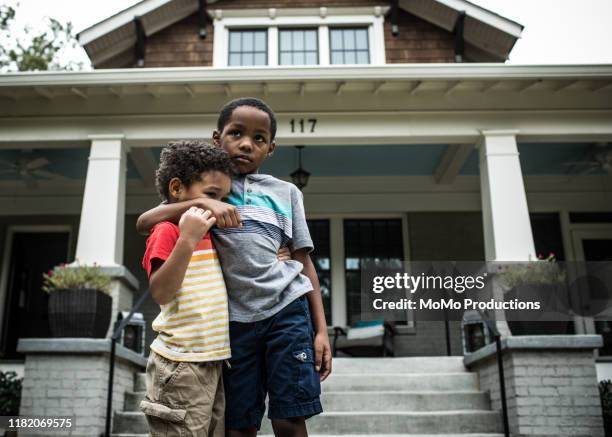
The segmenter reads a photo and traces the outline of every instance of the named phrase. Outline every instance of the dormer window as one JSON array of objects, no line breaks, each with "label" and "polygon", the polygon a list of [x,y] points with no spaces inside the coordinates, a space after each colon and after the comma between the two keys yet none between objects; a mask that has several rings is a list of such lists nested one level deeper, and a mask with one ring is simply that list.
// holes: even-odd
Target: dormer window
[{"label": "dormer window", "polygon": [[214,40],[213,67],[252,66],[286,66],[342,64],[346,65],[367,64],[385,64],[384,29],[383,31],[384,15],[388,7],[332,8],[328,14],[328,8],[301,8],[298,15],[283,15],[296,13],[296,9],[268,9],[216,10],[214,14],[215,36]]}]

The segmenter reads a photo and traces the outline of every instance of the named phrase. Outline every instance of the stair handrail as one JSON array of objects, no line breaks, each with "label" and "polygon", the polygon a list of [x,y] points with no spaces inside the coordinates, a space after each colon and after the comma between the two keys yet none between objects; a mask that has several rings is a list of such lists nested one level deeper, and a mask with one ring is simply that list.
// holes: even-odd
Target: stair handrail
[{"label": "stair handrail", "polygon": [[482,312],[479,311],[483,321],[488,329],[492,334],[494,338],[496,347],[496,355],[498,367],[498,374],[500,389],[500,398],[501,402],[504,432],[504,437],[510,437],[508,411],[507,406],[505,382],[501,339],[501,335],[496,325],[495,321],[483,316]]},{"label": "stair handrail", "polygon": [[132,308],[127,316],[121,320],[117,320],[115,323],[115,328],[116,328],[111,337],[111,345],[109,359],[109,372],[108,385],[107,400],[104,437],[110,437],[111,420],[112,412],[113,383],[114,377],[114,372],[116,353],[116,344],[121,334],[136,312],[150,294],[148,289],[140,297],[137,302]]}]

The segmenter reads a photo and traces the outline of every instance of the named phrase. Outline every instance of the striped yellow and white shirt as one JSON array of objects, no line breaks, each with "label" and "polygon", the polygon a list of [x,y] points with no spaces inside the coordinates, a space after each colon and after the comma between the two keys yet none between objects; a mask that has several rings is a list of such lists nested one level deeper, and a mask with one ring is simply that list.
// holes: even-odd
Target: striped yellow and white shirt
[{"label": "striped yellow and white shirt", "polygon": [[[191,257],[182,285],[171,302],[161,306],[161,311],[151,326],[158,335],[150,346],[153,351],[171,360],[195,362],[222,360],[230,357],[229,324],[227,293],[219,260],[209,234],[206,234],[196,247]],[[180,234],[178,226],[169,222],[161,222],[154,227],[148,239],[143,264],[149,275],[151,274],[151,264],[154,259],[165,261],[170,255]]]}]

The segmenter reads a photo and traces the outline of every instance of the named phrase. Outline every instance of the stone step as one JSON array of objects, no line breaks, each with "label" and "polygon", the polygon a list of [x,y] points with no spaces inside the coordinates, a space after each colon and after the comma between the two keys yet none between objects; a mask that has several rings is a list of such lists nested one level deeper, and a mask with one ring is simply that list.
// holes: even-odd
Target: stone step
[{"label": "stone step", "polygon": [[332,364],[333,370],[333,374],[353,374],[357,373],[374,374],[381,374],[390,373],[394,374],[403,373],[455,373],[468,372],[464,365],[462,356],[452,357],[409,357],[387,358],[378,357],[374,358],[334,358]]},{"label": "stone step", "polygon": [[[501,423],[500,416],[497,412],[487,411],[472,411],[457,410],[441,412],[360,412],[356,414],[349,412],[341,412],[323,413],[307,421],[309,433],[316,434],[368,434],[421,434],[433,432],[437,435],[476,433],[501,433]],[[125,434],[145,434],[149,431],[144,414],[137,412],[119,412],[114,415],[113,430]],[[273,434],[269,420],[265,419],[262,425],[261,434]]]},{"label": "stone step", "polygon": [[[499,433],[471,433],[467,434],[445,434],[445,437],[503,437],[503,434]],[[370,437],[440,437],[440,435],[430,434],[371,434]],[[357,436],[362,437],[362,435],[352,434],[336,435],[330,434],[326,435],[318,434],[309,434],[309,437],[355,437]],[[148,437],[148,434],[111,434],[111,437]],[[274,434],[258,434],[259,437],[274,437]]]},{"label": "stone step", "polygon": [[[321,398],[324,409],[329,412],[356,411],[366,410],[371,411],[436,411],[455,410],[459,407],[463,410],[485,410],[490,409],[490,404],[488,394],[483,392],[473,391],[375,391],[367,392],[367,399],[362,391],[324,391]],[[139,405],[144,396],[144,392],[126,392],[125,397],[125,411],[139,411]]]},{"label": "stone step", "polygon": [[[503,434],[499,433],[471,433],[467,434],[445,434],[445,437],[503,437]],[[430,434],[371,434],[370,437],[440,437],[440,435]],[[335,435],[330,434],[326,435],[318,434],[309,434],[309,437],[355,437],[357,436],[362,437],[362,435],[353,434]],[[111,437],[148,437],[148,434],[111,434]],[[259,437],[274,437],[274,434],[258,434]]]},{"label": "stone step", "polygon": [[[469,433],[498,433],[502,431],[501,418],[497,412],[487,411],[473,411],[455,410],[440,412],[400,412],[394,411],[382,412],[378,411],[351,413],[353,412],[335,412],[323,413],[308,420],[308,432],[314,434],[359,434],[363,435],[404,433],[409,434],[434,434],[446,436],[450,433],[460,434]],[[261,434],[272,434],[272,428],[269,420],[265,420],[261,430]]]},{"label": "stone step", "polygon": [[479,391],[479,387],[477,373],[442,373],[430,374],[426,373],[418,374],[390,374],[332,374],[322,385],[322,391],[362,391],[366,392],[375,391]]},{"label": "stone step", "polygon": [[[440,390],[463,391],[478,391],[478,383],[477,374],[464,372],[458,373],[423,373],[419,374],[389,373],[378,374],[374,373],[332,373],[328,379],[322,384],[322,391],[436,391]],[[144,374],[137,374],[135,380],[134,391],[138,392],[146,390]]]}]

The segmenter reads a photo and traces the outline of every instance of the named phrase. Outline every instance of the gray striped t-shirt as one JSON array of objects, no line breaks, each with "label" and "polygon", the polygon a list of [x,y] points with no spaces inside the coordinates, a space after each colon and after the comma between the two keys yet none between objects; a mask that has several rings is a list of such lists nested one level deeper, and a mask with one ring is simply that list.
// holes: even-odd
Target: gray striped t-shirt
[{"label": "gray striped t-shirt", "polygon": [[228,199],[229,203],[236,206],[241,217],[242,226],[238,228],[213,229],[213,238],[221,264],[227,288],[230,314],[230,320],[240,322],[255,322],[272,316],[300,296],[312,290],[312,285],[309,279],[301,273],[303,265],[296,260],[278,261],[277,254],[280,247],[286,245],[292,250],[305,249],[312,251],[313,245],[306,222],[302,194],[296,186],[269,175],[257,174],[250,174],[236,177],[233,181],[231,193]]}]

